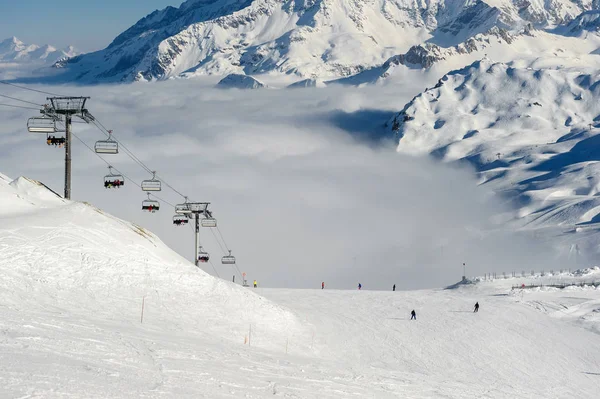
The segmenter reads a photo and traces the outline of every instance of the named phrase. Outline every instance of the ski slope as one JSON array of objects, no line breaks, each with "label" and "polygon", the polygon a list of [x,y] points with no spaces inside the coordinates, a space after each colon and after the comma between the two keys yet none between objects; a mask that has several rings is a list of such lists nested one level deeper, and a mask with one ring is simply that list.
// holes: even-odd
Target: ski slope
[{"label": "ski slope", "polygon": [[[557,398],[596,398],[600,381],[599,317],[600,291],[590,287],[509,291],[520,278],[479,282],[454,289],[393,292],[359,290],[305,290],[246,288],[211,277],[181,258],[143,228],[111,216],[88,204],[64,201],[33,180],[0,176],[0,393],[0,397],[57,398],[205,397],[212,398],[251,398],[274,397],[299,398],[439,398],[503,398],[508,397]],[[573,281],[600,277],[599,269],[562,276]],[[418,321],[408,321],[411,308],[416,310]],[[471,313],[476,300],[482,305],[479,314]]]}]

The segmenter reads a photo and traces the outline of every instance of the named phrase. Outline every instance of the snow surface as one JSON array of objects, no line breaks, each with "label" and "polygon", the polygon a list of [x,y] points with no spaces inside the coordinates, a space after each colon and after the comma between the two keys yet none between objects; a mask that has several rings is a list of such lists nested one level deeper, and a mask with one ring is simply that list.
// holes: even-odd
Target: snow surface
[{"label": "snow surface", "polygon": [[[54,66],[60,69],[62,81],[98,82],[145,81],[212,74],[224,76],[231,73],[292,75],[304,79],[330,79],[347,77],[380,66],[391,57],[405,55],[412,46],[434,45],[437,60],[451,58],[485,48],[499,37],[530,35],[536,29],[545,30],[569,23],[583,12],[598,7],[597,1],[566,0],[530,1],[512,0],[474,1],[454,0],[434,0],[423,2],[404,0],[308,0],[298,1],[252,0],[202,1],[188,0],[178,8],[170,7],[146,16],[117,37],[106,49],[59,62]],[[510,41],[501,40],[504,51],[512,52]],[[553,43],[540,37],[541,46],[550,47]]]},{"label": "snow surface", "polygon": [[598,102],[598,68],[592,65],[582,66],[590,57],[564,64],[562,59],[549,60],[541,58],[532,63],[517,62],[505,64],[482,60],[445,75],[438,84],[415,97],[389,124],[399,140],[398,151],[413,154],[427,153],[449,162],[466,161],[477,168],[481,184],[488,185],[511,201],[520,209],[518,225],[528,229],[554,226],[561,229],[550,234],[558,234],[568,231],[578,234],[565,239],[566,251],[580,250],[598,253],[597,226],[599,212],[597,175],[598,161],[596,146],[598,137],[597,122],[600,117]]},{"label": "snow surface", "polygon": [[[58,200],[31,180],[19,179],[12,185],[3,177],[0,183],[2,203],[20,209],[35,203],[26,213],[0,214],[0,397],[84,397],[88,398],[173,397],[249,398],[272,397],[323,398],[368,397],[385,398],[408,397],[498,398],[513,397],[596,398],[600,368],[599,328],[600,290],[588,288],[557,290],[508,290],[509,280],[483,281],[451,290],[399,291],[320,290],[258,289],[246,288],[208,276],[163,245],[153,234],[137,226],[111,216],[90,205]],[[573,280],[600,276],[600,268],[569,276]],[[408,320],[411,308],[417,311],[417,321]],[[471,310],[476,300],[482,305],[477,315]]]},{"label": "snow surface", "polygon": [[78,54],[72,46],[60,50],[48,44],[42,46],[34,44],[26,44],[15,37],[11,37],[0,42],[0,62],[11,62],[41,64],[53,63],[64,58],[73,57]]}]

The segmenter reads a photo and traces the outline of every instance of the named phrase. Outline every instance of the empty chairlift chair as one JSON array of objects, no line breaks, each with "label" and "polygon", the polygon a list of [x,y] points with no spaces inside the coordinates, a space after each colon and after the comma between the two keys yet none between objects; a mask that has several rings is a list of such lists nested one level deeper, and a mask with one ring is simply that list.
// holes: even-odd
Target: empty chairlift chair
[{"label": "empty chairlift chair", "polygon": [[208,253],[204,251],[202,247],[201,246],[199,252],[198,257],[198,261],[204,263],[205,263],[209,261],[210,257]]},{"label": "empty chairlift chair", "polygon": [[143,201],[142,204],[142,210],[145,211],[149,212],[154,213],[160,209],[160,204],[158,201],[150,199],[150,195],[148,192],[148,199]]},{"label": "empty chairlift chair", "polygon": [[161,191],[161,181],[157,179],[156,178],[156,173],[154,170],[152,179],[142,181],[141,186],[142,190],[145,191]]},{"label": "empty chairlift chair", "polygon": [[176,204],[175,207],[175,213],[179,215],[191,215],[192,213],[192,211],[188,203],[187,202],[187,196],[186,198],[186,202],[182,204]]},{"label": "empty chairlift chair", "polygon": [[202,219],[201,220],[201,226],[204,227],[217,227],[217,221],[216,219],[211,216],[213,215],[208,214],[207,216]]},{"label": "empty chairlift chair", "polygon": [[27,126],[28,131],[32,133],[45,133],[45,134],[58,132],[59,130],[56,125],[56,121],[54,118],[46,117],[33,117],[28,119]]},{"label": "empty chairlift chair", "polygon": [[119,188],[124,185],[124,177],[120,174],[114,174],[112,171],[112,166],[109,166],[109,174],[104,177],[104,187],[107,188]]},{"label": "empty chairlift chair", "polygon": [[109,136],[107,140],[100,140],[96,142],[95,147],[95,152],[99,154],[118,154],[118,143],[112,139],[112,130],[109,130]]},{"label": "empty chairlift chair", "polygon": [[236,260],[234,256],[231,254],[231,250],[229,250],[229,255],[226,255],[222,257],[222,264],[226,265],[224,264],[232,265],[236,264]]},{"label": "empty chairlift chair", "polygon": [[186,216],[180,215],[177,215],[173,216],[173,224],[177,226],[181,226],[189,224],[188,223],[188,219]]}]

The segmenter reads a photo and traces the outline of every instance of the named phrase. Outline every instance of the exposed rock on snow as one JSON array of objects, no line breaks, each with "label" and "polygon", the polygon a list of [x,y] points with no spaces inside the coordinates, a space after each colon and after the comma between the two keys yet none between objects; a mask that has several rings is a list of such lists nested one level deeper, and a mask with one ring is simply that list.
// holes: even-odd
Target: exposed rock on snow
[{"label": "exposed rock on snow", "polygon": [[254,78],[250,76],[238,74],[230,74],[218,82],[217,86],[223,88],[253,89],[265,88],[265,85]]},{"label": "exposed rock on snow", "polygon": [[[426,69],[430,68],[437,63],[457,55],[469,54],[484,50],[493,42],[511,44],[515,38],[515,33],[511,33],[501,28],[494,27],[487,32],[475,36],[466,40],[465,42],[449,48],[444,48],[432,43],[427,43],[420,45],[413,46],[404,54],[396,55],[387,60],[383,65],[366,70],[353,76],[332,81],[329,83],[335,83],[353,85],[371,84],[380,83],[396,73],[398,69],[406,68],[415,69]],[[530,33],[527,28],[520,33]]]},{"label": "exposed rock on snow", "polygon": [[318,87],[325,87],[326,85],[325,83],[320,80],[316,79],[305,79],[288,85],[288,88],[297,88]]},{"label": "exposed rock on snow", "polygon": [[[406,0],[303,0],[299,2],[290,0],[230,0],[215,2],[188,0],[178,8],[169,7],[152,13],[118,36],[106,49],[59,62],[56,67],[65,68],[64,79],[93,82],[145,80],[160,80],[182,75],[189,77],[198,75],[239,73],[252,74],[274,72],[310,77],[334,78],[350,76],[381,64],[395,54],[403,54],[412,46],[422,45],[430,37],[430,43],[446,48],[461,45],[478,34],[495,29],[520,31],[530,24],[542,28],[568,22],[596,4],[577,0],[558,0],[527,2],[520,0],[433,0],[422,4]],[[406,54],[413,65],[428,65],[432,60],[415,49]]]},{"label": "exposed rock on snow", "polygon": [[592,11],[585,12],[580,15],[566,26],[562,26],[556,29],[556,32],[562,34],[572,36],[585,36],[587,32],[599,34],[598,33],[600,30],[600,10],[590,10]]}]

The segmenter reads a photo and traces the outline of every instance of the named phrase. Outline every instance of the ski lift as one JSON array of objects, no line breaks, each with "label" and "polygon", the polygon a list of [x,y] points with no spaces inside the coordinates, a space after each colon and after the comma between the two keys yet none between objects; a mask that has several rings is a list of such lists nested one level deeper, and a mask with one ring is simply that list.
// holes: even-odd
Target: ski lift
[{"label": "ski lift", "polygon": [[217,227],[217,220],[211,216],[207,216],[201,220],[201,226],[204,227]]},{"label": "ski lift", "polygon": [[177,226],[181,226],[189,224],[188,223],[188,218],[185,216],[180,215],[177,215],[173,216],[173,224]]},{"label": "ski lift", "polygon": [[210,257],[208,253],[204,251],[202,247],[200,247],[198,258],[198,261],[204,263],[208,262]]},{"label": "ski lift", "polygon": [[148,192],[148,199],[143,201],[142,204],[142,210],[154,213],[160,209],[160,204],[158,201],[150,199],[150,195]]},{"label": "ski lift", "polygon": [[223,256],[221,261],[223,265],[224,264],[232,265],[236,264],[236,260],[234,256],[231,254],[231,250],[229,250],[229,255],[227,255]]},{"label": "ski lift", "polygon": [[175,213],[180,215],[182,214],[187,215],[191,215],[192,211],[188,203],[187,198],[186,196],[185,198],[185,203],[181,204],[176,204],[175,207]]},{"label": "ski lift", "polygon": [[95,143],[95,152],[102,154],[118,154],[118,143],[112,139],[112,130],[108,130],[109,136],[107,140],[100,140]]},{"label": "ski lift", "polygon": [[54,118],[52,118],[45,116],[40,117],[32,117],[28,119],[27,126],[28,131],[32,133],[55,133],[60,130],[56,127],[56,122]]},{"label": "ski lift", "polygon": [[119,187],[124,185],[124,177],[120,174],[116,174],[112,173],[112,166],[109,166],[109,174],[104,177],[104,187],[107,188],[119,188]]},{"label": "ski lift", "polygon": [[157,179],[156,178],[156,173],[154,170],[152,179],[142,181],[141,186],[142,190],[145,191],[161,191],[161,181]]}]

